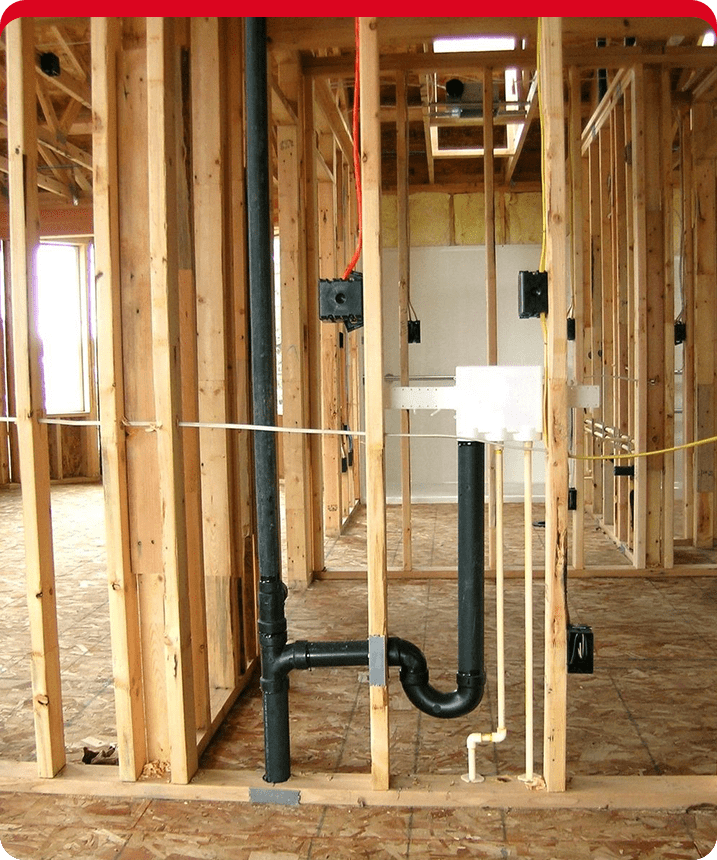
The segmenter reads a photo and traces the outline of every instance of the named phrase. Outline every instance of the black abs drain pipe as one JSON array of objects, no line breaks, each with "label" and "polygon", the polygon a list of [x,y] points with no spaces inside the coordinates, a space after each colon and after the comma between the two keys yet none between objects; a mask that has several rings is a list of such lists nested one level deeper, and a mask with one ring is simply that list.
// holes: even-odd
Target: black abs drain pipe
[{"label": "black abs drain pipe", "polygon": [[[263,697],[266,782],[281,783],[290,778],[289,674],[292,669],[369,665],[369,640],[337,642],[287,642],[287,626],[284,607],[287,592],[281,577],[278,481],[275,433],[256,430],[254,438],[254,455],[259,567],[258,625],[261,655],[261,686]],[[416,645],[393,636],[386,641],[388,665],[400,667],[400,681],[410,701],[425,713],[445,719],[469,714],[480,703],[485,686],[483,564],[484,454],[482,442],[460,442],[458,450],[459,469],[458,610],[458,666],[456,691],[444,694],[430,685],[426,658]],[[269,426],[276,424],[270,203],[269,184],[266,25],[265,18],[246,18],[247,189],[251,356],[254,424]]]}]

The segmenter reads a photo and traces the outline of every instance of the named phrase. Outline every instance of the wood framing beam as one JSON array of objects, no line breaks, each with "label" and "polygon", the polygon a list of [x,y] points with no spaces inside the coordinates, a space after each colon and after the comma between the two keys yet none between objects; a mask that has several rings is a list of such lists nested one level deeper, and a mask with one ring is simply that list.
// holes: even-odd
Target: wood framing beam
[{"label": "wood framing beam", "polygon": [[[675,298],[674,258],[680,251],[674,247],[673,219],[674,200],[673,183],[673,118],[670,70],[662,67],[659,71],[658,86],[660,113],[660,125],[657,137],[660,149],[660,179],[662,226],[662,273],[664,310],[662,339],[663,399],[663,415],[662,444],[665,449],[675,446],[675,344],[674,340]],[[674,565],[674,547],[675,455],[671,452],[664,455],[662,482],[661,554],[660,565],[667,567]]]},{"label": "wood framing beam", "polygon": [[524,119],[516,136],[515,147],[515,151],[509,158],[506,166],[504,182],[507,186],[510,184],[524,147],[532,123],[539,114],[539,108],[537,94],[537,77],[533,82],[527,97],[528,105],[527,111]]},{"label": "wood framing beam", "polygon": [[[575,349],[575,380],[578,385],[583,384],[585,376],[585,342],[589,343],[591,322],[588,304],[585,300],[585,292],[588,286],[589,272],[586,268],[585,240],[589,238],[588,210],[586,205],[587,183],[583,181],[588,169],[581,154],[581,94],[580,71],[572,65],[569,71],[569,103],[568,134],[571,204],[571,275],[573,314],[576,332]],[[584,561],[585,462],[578,459],[575,463],[575,487],[577,494],[577,503],[572,515],[572,562],[574,567],[583,568]],[[579,457],[585,453],[585,439],[582,427],[586,414],[585,410],[574,410],[575,419],[572,448]]]},{"label": "wood framing beam", "polygon": [[116,190],[118,186],[117,56],[119,48],[120,19],[96,17],[91,21],[93,104],[98,121],[93,140],[95,190],[94,201],[95,258],[98,311],[98,375],[102,464],[107,545],[110,622],[116,713],[120,780],[129,781],[138,779],[146,760],[143,688],[137,587],[131,564],[125,436],[122,424],[124,413],[124,384],[122,358],[119,210]]},{"label": "wood framing beam", "polygon": [[[611,69],[631,68],[638,64],[660,65],[669,68],[712,69],[717,61],[717,48],[689,46],[645,48],[615,46],[600,48],[564,48],[564,61],[566,65],[586,69],[606,68]],[[522,50],[434,54],[430,52],[382,53],[380,60],[381,73],[404,71],[420,75],[428,73],[473,74],[488,63],[495,69],[515,68],[531,70],[536,68],[536,53],[532,48]],[[311,77],[346,78],[352,76],[355,59],[351,52],[339,56],[306,56],[303,61],[303,68]],[[601,30],[595,36],[604,35]]]},{"label": "wood framing beam", "polygon": [[[339,375],[341,354],[339,349],[340,323],[323,322],[321,328],[321,428],[340,431]],[[322,436],[324,531],[326,536],[336,537],[340,535],[342,522],[341,440],[338,435]],[[337,277],[336,259],[335,204],[333,183],[320,182],[318,186],[318,204],[319,274],[321,278],[332,279]]]},{"label": "wood framing beam", "polygon": [[[120,214],[118,251],[113,249],[120,262],[121,351],[124,385],[123,417],[129,422],[153,422],[155,409],[151,311],[150,254],[148,228],[148,140],[146,18],[122,18],[121,23],[121,44],[114,60],[117,65],[117,122],[118,180],[115,186]],[[148,761],[168,762],[170,757],[169,716],[167,712],[166,655],[164,641],[164,582],[162,548],[162,513],[159,493],[147,493],[147,487],[158,487],[160,480],[156,433],[143,427],[120,427],[125,436],[131,568],[138,590],[144,712],[144,728]]]},{"label": "wood framing beam", "polygon": [[75,76],[83,81],[87,81],[88,77],[87,72],[83,64],[81,63],[66,36],[62,27],[58,25],[54,25],[51,29],[67,60],[74,71]]},{"label": "wood framing beam", "polygon": [[10,220],[11,274],[16,423],[21,477],[25,551],[25,567],[31,646],[32,698],[38,774],[42,777],[54,777],[65,764],[64,735],[50,495],[50,472],[47,427],[39,421],[45,414],[39,335],[37,331],[38,307],[36,262],[39,216],[37,183],[36,94],[33,68],[34,48],[34,20],[21,17],[9,23],[6,30]]},{"label": "wood framing beam", "polygon": [[164,641],[171,776],[173,782],[188,783],[198,766],[191,636],[186,514],[184,488],[184,458],[180,422],[182,410],[179,337],[180,326],[176,196],[177,188],[175,134],[175,111],[179,80],[173,18],[147,18],[147,80],[148,142],[149,227],[155,415],[156,420],[162,519],[162,551],[164,582]]},{"label": "wood framing beam", "polygon": [[[711,104],[694,105],[692,110],[694,213],[694,318],[695,368],[694,373],[695,395],[695,439],[706,438],[715,434],[715,374],[717,367],[714,345],[717,332],[714,311],[717,301],[717,249],[715,241],[717,230],[717,204],[715,184],[715,159],[709,156],[711,122],[713,118]],[[716,457],[714,446],[705,444],[694,451],[695,473],[694,541],[697,547],[712,547],[717,523],[715,491]]]},{"label": "wood framing beam", "polygon": [[[50,176],[38,172],[37,181],[38,187],[62,198],[71,202],[72,196],[66,184]],[[0,156],[0,173],[10,174],[10,160],[4,156]]]},{"label": "wood framing beam", "polygon": [[56,133],[59,127],[59,122],[54,107],[47,91],[44,78],[36,77],[36,85],[37,97],[46,121],[51,131]]},{"label": "wood framing beam", "polygon": [[42,145],[71,162],[75,163],[90,171],[92,170],[92,155],[66,140],[63,140],[64,135],[54,134],[50,131],[40,128],[38,131],[38,140]]},{"label": "wood framing beam", "polygon": [[[306,379],[308,367],[307,319],[305,265],[303,254],[303,215],[301,203],[301,136],[299,127],[286,125],[278,127],[278,207],[281,289],[283,415],[283,427],[309,427],[308,407],[306,401]],[[312,579],[311,556],[311,491],[309,438],[298,434],[285,434],[282,441],[284,469],[287,559],[287,578],[291,586],[306,587]]]},{"label": "wood framing beam", "polygon": [[[314,81],[306,76],[302,80],[300,104],[303,160],[302,178],[304,193],[305,220],[306,272],[308,320],[308,348],[309,370],[306,395],[309,405],[311,427],[321,428],[321,323],[318,316],[319,286],[318,255],[318,215],[316,161],[314,154],[316,148],[314,115],[315,111]],[[312,570],[321,570],[324,566],[324,544],[322,455],[321,436],[311,435],[309,442],[311,473],[311,486]]]},{"label": "wood framing beam", "polygon": [[[697,804],[717,805],[717,792],[714,775],[608,776],[573,776],[568,793],[529,791],[517,779],[506,782],[504,776],[488,777],[479,790],[450,774],[414,774],[396,777],[390,791],[373,790],[371,774],[363,773],[319,773],[292,777],[292,790],[299,791],[302,805],[340,806],[413,807],[488,809],[540,809],[546,817],[553,810],[633,809],[686,810]],[[129,785],[116,782],[106,768],[69,764],[56,780],[39,780],[33,776],[32,764],[1,762],[0,767],[0,786],[3,791],[28,792],[28,799],[39,794],[133,799],[145,801],[154,798],[178,802],[251,803],[251,790],[267,788],[258,771],[201,769],[196,780],[187,786],[151,780]]]},{"label": "wood framing beam", "polygon": [[278,125],[295,125],[299,122],[292,105],[276,82],[272,82],[271,87],[271,98],[272,116]]},{"label": "wood framing beam", "polygon": [[540,23],[539,50],[541,54],[540,90],[546,164],[545,169],[547,220],[546,262],[549,281],[548,350],[548,390],[546,488],[546,545],[545,686],[544,777],[548,791],[564,791],[566,787],[567,655],[567,617],[566,596],[568,512],[567,508],[568,462],[567,349],[565,317],[567,309],[567,255],[566,226],[565,125],[563,87],[562,22],[561,18],[541,18]]},{"label": "wood framing beam", "polygon": [[[634,332],[634,413],[635,425],[633,429],[634,442],[636,450],[647,450],[647,389],[648,371],[646,346],[644,340],[647,327],[647,237],[646,211],[647,177],[644,168],[645,162],[646,108],[644,100],[644,73],[642,68],[636,68],[632,75],[631,99],[632,215],[634,250],[633,320]],[[646,547],[647,463],[645,457],[635,461],[633,558],[635,567],[646,567]]]},{"label": "wood framing beam", "polygon": [[429,94],[430,80],[428,75],[425,75],[421,87],[422,106],[423,114],[424,136],[427,163],[429,183],[432,186],[435,182],[435,170],[429,111],[429,104],[430,96]]},{"label": "wood framing beam", "polygon": [[[181,94],[182,108],[175,110],[176,208],[178,305],[181,376],[182,421],[198,422],[198,386],[196,296],[194,269],[191,192],[192,179],[190,142],[191,137],[190,82],[186,73],[189,63],[189,27],[176,26],[175,30],[181,65],[181,79],[176,88],[176,94]],[[202,525],[201,458],[198,428],[184,428],[182,438],[184,491],[187,531],[187,556],[195,711],[197,731],[211,732],[212,722],[208,659],[206,601]]]},{"label": "wood framing beam", "polygon": [[[399,301],[398,318],[400,381],[401,386],[408,386],[410,381],[408,330],[410,291],[410,220],[409,197],[409,141],[407,91],[407,74],[400,71],[396,76],[397,136],[397,224]],[[402,555],[403,567],[407,570],[413,568],[412,536],[411,460],[410,455],[410,410],[401,410],[400,432],[405,435],[400,439],[401,461],[402,540]]]},{"label": "wood framing beam", "polygon": [[[612,228],[614,213],[611,132],[612,123],[608,121],[599,131],[594,148],[597,152],[599,179],[599,218],[598,227],[600,235],[600,278],[602,289],[600,308],[602,337],[599,351],[602,383],[600,404],[603,424],[613,426],[614,407],[613,384],[615,373],[613,325],[614,303],[613,262],[613,239]],[[602,467],[602,521],[605,526],[613,526],[615,517],[614,501],[615,485],[611,461],[595,462],[595,468]],[[612,453],[610,444],[602,447],[606,455]]]},{"label": "wood framing beam", "polygon": [[381,251],[381,157],[379,63],[377,18],[360,17],[359,25],[361,147],[364,299],[364,343],[366,478],[368,576],[368,635],[384,647],[383,682],[372,681],[370,688],[371,771],[373,789],[388,790],[390,781],[388,688],[386,651],[388,626],[387,608],[385,460],[385,426],[383,396],[384,386]]},{"label": "wood framing beam", "polygon": [[612,80],[605,95],[600,101],[595,111],[586,124],[582,133],[582,152],[585,153],[592,142],[596,138],[604,124],[608,121],[617,103],[623,96],[623,92],[630,79],[631,69],[624,68],[619,70]]},{"label": "wood framing beam", "polygon": [[[227,423],[231,418],[228,374],[227,305],[227,288],[224,269],[226,249],[222,168],[226,153],[222,144],[222,114],[223,108],[219,19],[197,17],[190,20],[191,36],[192,158],[193,180],[195,272],[197,289],[197,328],[199,416],[202,423]],[[231,485],[232,457],[228,432],[209,428],[200,430],[205,576],[208,617],[213,619],[208,631],[210,682],[212,686],[232,689],[236,683],[238,658],[233,640],[233,605],[238,598],[233,581],[233,525],[231,519]]]},{"label": "wood framing beam", "polygon": [[42,71],[39,65],[35,65],[35,69],[37,74],[43,82],[50,82],[55,87],[64,93],[79,101],[86,107],[91,110],[92,109],[91,94],[90,86],[86,83],[78,80],[65,73],[55,77],[48,77]]},{"label": "wood framing beam", "polygon": [[350,164],[353,158],[353,142],[350,130],[332,95],[327,82],[323,80],[316,80],[314,88],[314,97],[326,119],[341,151]]},{"label": "wood framing beam", "polygon": [[[683,318],[688,330],[693,332],[693,337],[687,339],[683,346],[683,378],[682,382],[683,400],[682,423],[684,440],[695,440],[695,307],[693,175],[692,129],[690,113],[686,112],[680,118],[680,149],[681,231],[682,257],[681,276],[683,300]],[[683,518],[682,537],[692,540],[694,532],[695,474],[695,449],[686,449],[683,455]]]}]

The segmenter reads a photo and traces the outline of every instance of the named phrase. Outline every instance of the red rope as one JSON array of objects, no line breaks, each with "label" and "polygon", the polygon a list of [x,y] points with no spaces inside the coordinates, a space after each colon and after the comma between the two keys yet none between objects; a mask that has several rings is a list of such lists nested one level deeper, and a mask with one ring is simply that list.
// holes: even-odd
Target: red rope
[{"label": "red rope", "polygon": [[353,115],[352,129],[353,135],[353,153],[358,219],[358,235],[356,248],[354,254],[343,275],[343,280],[347,279],[355,267],[360,256],[362,245],[362,202],[361,179],[361,166],[359,136],[360,77],[359,72],[359,17],[355,18],[355,42],[356,46]]}]

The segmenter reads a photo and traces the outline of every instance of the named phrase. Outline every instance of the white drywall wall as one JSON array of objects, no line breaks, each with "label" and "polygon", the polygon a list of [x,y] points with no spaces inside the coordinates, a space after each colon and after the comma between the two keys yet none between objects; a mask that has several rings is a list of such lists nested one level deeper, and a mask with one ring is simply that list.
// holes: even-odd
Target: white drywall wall
[{"label": "white drywall wall", "polygon": [[[421,324],[421,343],[409,345],[410,376],[454,376],[456,366],[486,364],[485,246],[414,247],[411,251],[411,300]],[[538,269],[541,249],[536,245],[497,246],[498,342],[498,363],[505,365],[543,365],[543,345],[539,320],[518,319],[518,271]],[[454,439],[413,439],[411,443],[413,498],[415,502],[456,501],[456,444]],[[396,248],[385,248],[383,253],[384,329],[384,357],[386,374],[399,375],[398,302],[398,257]],[[425,411],[415,411],[411,418],[411,433],[456,433],[454,412],[445,411],[432,415]],[[523,456],[520,451],[507,450],[505,458],[505,489],[507,498],[522,497]],[[400,446],[397,438],[387,440],[387,496],[389,502],[400,501]],[[544,461],[542,450],[534,456],[534,493],[537,498],[544,494]],[[387,433],[400,432],[399,413],[389,409],[386,424]],[[411,379],[414,385],[453,384],[451,379],[443,383]]]}]

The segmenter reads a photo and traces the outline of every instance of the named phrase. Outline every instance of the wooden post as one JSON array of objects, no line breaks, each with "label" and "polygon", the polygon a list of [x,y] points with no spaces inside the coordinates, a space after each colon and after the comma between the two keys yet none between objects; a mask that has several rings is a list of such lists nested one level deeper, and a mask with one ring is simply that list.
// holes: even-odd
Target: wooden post
[{"label": "wooden post", "polygon": [[[498,359],[497,292],[496,267],[495,230],[494,165],[493,92],[493,76],[491,68],[483,68],[483,116],[485,243],[486,265],[486,341],[487,347],[486,364],[497,365]],[[496,566],[496,456],[494,446],[488,446],[488,520],[489,524],[488,545],[488,563],[491,570]]]},{"label": "wooden post", "polygon": [[[670,448],[675,445],[675,354],[674,331],[674,262],[675,254],[673,240],[673,157],[672,153],[673,133],[670,70],[663,68],[659,74],[660,134],[656,136],[660,147],[661,171],[661,200],[663,239],[662,243],[663,253],[662,272],[664,309],[663,352],[663,447]],[[671,452],[664,455],[662,489],[662,525],[660,566],[669,569],[674,565],[674,494],[675,454]]]},{"label": "wooden post", "polygon": [[[223,49],[226,64],[225,183],[225,212],[228,240],[226,276],[229,297],[227,314],[230,334],[229,351],[232,413],[237,423],[252,423],[252,413],[250,387],[247,229],[245,205],[246,191],[244,113],[244,74],[243,51]],[[256,556],[255,533],[253,451],[253,435],[250,430],[231,431],[230,448],[234,464],[232,483],[233,547],[234,551],[232,589],[240,593],[241,616],[236,618],[235,642],[239,658],[238,669],[246,678],[258,656],[258,634],[256,622],[256,596],[258,585],[258,561]],[[224,45],[244,45],[243,18],[222,18]],[[238,614],[240,607],[233,603],[232,612]]]},{"label": "wooden post", "polygon": [[[183,18],[181,27],[176,27],[176,39],[181,58],[179,83],[177,93],[181,95],[181,108],[175,112],[175,144],[177,200],[177,253],[180,330],[179,335],[181,366],[182,421],[198,422],[198,402],[196,298],[192,233],[190,120],[191,102],[189,74],[189,21]],[[187,557],[190,597],[192,656],[194,676],[195,717],[198,730],[207,729],[211,722],[204,571],[201,483],[201,460],[198,428],[183,428],[182,439],[186,519],[187,523]]]},{"label": "wooden post", "polygon": [[[715,434],[715,388],[714,383],[716,363],[714,349],[716,327],[714,310],[717,302],[717,254],[715,243],[717,220],[715,185],[715,157],[708,147],[715,142],[709,138],[711,103],[693,105],[693,141],[694,163],[693,172],[694,194],[694,328],[695,354],[695,439],[706,438]],[[713,547],[715,525],[715,450],[713,445],[705,445],[695,449],[695,485],[694,544],[699,547]]]},{"label": "wooden post", "polygon": [[[585,312],[584,291],[585,287],[584,246],[586,214],[583,208],[584,185],[583,180],[584,165],[581,150],[581,95],[580,72],[577,67],[571,66],[569,72],[569,143],[571,206],[571,217],[570,221],[572,241],[571,275],[573,294],[573,313],[576,331],[575,350],[576,385],[584,384],[584,342],[589,340],[589,328],[591,321]],[[584,506],[585,502],[584,481],[585,468],[584,461],[575,460],[575,486],[577,493],[577,505],[572,514],[572,564],[575,569],[584,569]],[[584,455],[585,439],[583,426],[586,413],[584,409],[575,409],[574,416],[573,445],[577,456]]]},{"label": "wooden post", "polygon": [[136,781],[146,761],[145,721],[137,585],[131,564],[125,431],[122,425],[124,414],[124,379],[122,357],[119,209],[117,192],[118,182],[117,62],[121,24],[119,18],[91,18],[92,62],[92,101],[96,122],[93,141],[95,259],[98,309],[98,382],[108,567],[110,624],[115,695],[120,778],[124,781]]},{"label": "wooden post", "polygon": [[[280,253],[282,349],[283,427],[307,427],[309,420],[305,399],[308,349],[305,265],[301,252],[303,241],[303,222],[300,192],[301,136],[296,125],[279,125],[277,129],[278,157],[278,209]],[[311,523],[311,483],[309,471],[309,438],[298,434],[285,434],[284,441],[286,534],[287,554],[287,576],[291,586],[305,587],[312,579]]]},{"label": "wooden post", "polygon": [[[410,385],[408,330],[410,288],[410,223],[409,200],[409,152],[408,131],[407,76],[406,72],[398,72],[396,77],[397,137],[397,217],[399,308],[399,349],[400,385],[406,386]],[[402,536],[402,560],[404,570],[411,570],[413,566],[412,545],[412,517],[410,440],[407,435],[400,439],[401,462]],[[410,434],[410,410],[401,410],[400,434]]]},{"label": "wooden post", "polygon": [[[600,215],[600,231],[602,300],[601,304],[602,322],[601,360],[603,385],[601,394],[602,422],[607,427],[613,426],[614,411],[613,392],[613,384],[615,373],[613,339],[613,318],[614,300],[612,222],[613,202],[613,191],[611,149],[611,123],[607,122],[600,130],[598,143],[600,184],[599,193]],[[603,493],[602,513],[604,526],[614,526],[614,505],[615,485],[611,461],[605,461],[601,464],[603,471],[602,489]],[[605,453],[612,453],[612,446],[609,442],[604,448]]]},{"label": "wooden post", "polygon": [[[593,384],[600,385],[601,405],[592,411],[592,418],[600,422],[604,421],[602,406],[604,394],[603,366],[601,357],[602,345],[602,264],[600,198],[601,180],[599,166],[599,149],[596,141],[588,150],[589,164],[590,223],[591,293],[591,365]],[[603,512],[603,489],[604,463],[598,460],[592,463],[592,477],[591,498],[593,515],[600,516]],[[602,455],[606,453],[604,441],[592,435],[590,454],[594,455]]]},{"label": "wooden post", "polygon": [[567,266],[566,231],[565,123],[564,116],[562,46],[562,22],[560,18],[541,18],[539,39],[541,103],[544,119],[546,166],[545,170],[547,217],[547,266],[549,281],[548,350],[548,391],[546,489],[546,556],[545,567],[546,589],[544,775],[548,791],[564,791],[566,787],[566,745],[567,617],[565,593],[567,562],[568,417],[567,398],[567,345],[565,319],[567,304],[566,273]]},{"label": "wooden post", "polygon": [[[307,397],[312,428],[321,428],[321,325],[318,315],[318,214],[316,178],[313,79],[304,75],[301,89],[300,114],[302,132],[304,212],[306,259],[306,288],[308,319],[308,360]],[[322,452],[321,436],[313,434],[309,441],[311,484],[311,527],[312,571],[324,570],[324,542]]]},{"label": "wooden post", "polygon": [[[340,323],[322,322],[320,331],[321,347],[321,427],[339,431],[340,425],[339,384],[338,380],[340,354],[339,345]],[[340,435],[327,435],[322,438],[324,529],[326,536],[336,537],[340,534],[342,523],[342,495]],[[333,183],[321,180],[318,184],[318,204],[319,274],[321,278],[331,279],[337,277],[336,264],[336,245],[334,195]]]},{"label": "wooden post", "polygon": [[172,18],[147,18],[147,77],[148,145],[149,225],[154,389],[162,518],[162,550],[164,581],[164,640],[171,777],[173,782],[187,784],[196,771],[198,762],[192,660],[186,519],[183,472],[184,460],[179,423],[182,405],[179,340],[179,299],[176,194],[175,104],[177,80],[176,48]]},{"label": "wooden post", "polygon": [[[195,261],[197,293],[197,339],[199,374],[199,416],[202,423],[224,423],[230,420],[228,379],[225,262],[225,229],[222,168],[225,154],[222,144],[222,112],[225,101],[222,97],[221,56],[218,18],[191,18],[192,143]],[[233,586],[234,544],[231,499],[232,452],[228,433],[222,430],[202,429],[200,435],[205,577],[207,613],[212,619],[208,634],[210,680],[214,687],[233,689],[236,682],[239,657],[234,640],[236,590]]]},{"label": "wooden post", "polygon": [[[626,300],[626,345],[627,349],[626,368],[627,383],[625,392],[627,420],[627,433],[634,441],[636,420],[635,411],[637,403],[634,395],[636,374],[635,327],[634,323],[636,292],[634,288],[635,276],[634,233],[635,224],[633,198],[634,189],[633,182],[632,130],[632,89],[635,80],[629,78],[623,100],[624,115],[623,120],[625,147],[625,204],[626,236],[625,240],[627,249],[625,282]],[[629,500],[629,513],[627,542],[633,553],[633,564],[637,563],[635,559],[634,497],[635,483],[633,478],[630,485],[632,496]]]},{"label": "wooden post", "polygon": [[[658,69],[646,66],[643,71],[643,107],[645,111],[644,160],[635,164],[636,170],[644,173],[647,180],[645,187],[645,256],[646,324],[642,334],[646,358],[646,374],[638,377],[638,384],[646,387],[646,436],[644,446],[637,445],[638,450],[661,449],[665,447],[665,322],[667,313],[665,296],[663,190],[662,147],[660,74]],[[646,474],[646,546],[646,567],[656,567],[663,564],[664,499],[663,486],[665,455],[647,457]],[[672,319],[672,308],[668,316]]]},{"label": "wooden post", "polygon": [[[644,98],[643,66],[635,66],[631,91],[632,149],[632,186],[633,232],[634,250],[633,255],[634,285],[633,289],[634,351],[633,373],[635,398],[634,411],[635,428],[633,433],[635,449],[639,451],[647,450],[647,390],[648,370],[645,340],[647,328],[647,263],[646,240],[646,187],[648,180],[645,170],[645,132],[646,110]],[[636,568],[646,567],[646,542],[647,468],[646,457],[635,460],[633,563]]]},{"label": "wooden post", "polygon": [[13,311],[12,328],[18,444],[21,476],[29,623],[32,648],[32,696],[38,770],[40,777],[53,777],[65,764],[64,737],[50,499],[50,480],[47,427],[38,420],[44,416],[43,386],[39,337],[36,329],[37,309],[36,255],[39,243],[39,218],[37,172],[37,124],[34,23],[33,18],[20,18],[9,23],[6,30],[8,142],[10,211],[11,278]]},{"label": "wooden post", "polygon": [[169,761],[170,747],[165,676],[166,660],[164,641],[164,581],[162,551],[162,515],[160,494],[147,492],[147,487],[159,487],[159,466],[156,434],[149,428],[131,424],[153,422],[155,407],[151,343],[152,339],[148,222],[148,138],[146,31],[146,18],[123,18],[122,22],[121,45],[117,53],[118,204],[119,210],[119,253],[124,393],[123,414],[131,426],[121,428],[125,433],[131,568],[138,588],[145,731],[148,760]]},{"label": "wooden post", "polygon": [[[614,109],[613,138],[613,212],[612,221],[614,258],[613,263],[615,376],[613,385],[614,397],[614,425],[621,435],[629,435],[628,415],[629,388],[628,379],[628,331],[627,298],[628,293],[627,272],[628,245],[627,240],[627,208],[625,158],[625,131],[624,100],[619,100]],[[629,505],[630,483],[623,477],[615,481],[616,505],[615,536],[622,543],[627,545],[630,516]]]},{"label": "wooden post", "polygon": [[[695,440],[695,324],[694,303],[695,299],[694,284],[694,234],[692,133],[690,112],[686,111],[680,118],[680,153],[682,240],[682,264],[681,271],[684,321],[688,331],[693,333],[683,345],[682,412],[683,440]],[[683,453],[683,538],[693,539],[695,490],[694,475],[695,449],[686,449]]]},{"label": "wooden post", "polygon": [[[383,387],[384,382],[381,261],[380,197],[381,193],[381,154],[379,78],[378,23],[377,18],[361,17],[359,21],[359,52],[360,56],[362,199],[364,284],[364,346],[367,512],[368,594],[368,635],[382,641],[385,652],[388,625],[387,612],[385,456]],[[390,777],[388,688],[387,677],[384,683],[371,683],[370,690],[371,761],[374,790],[388,790]]]}]

